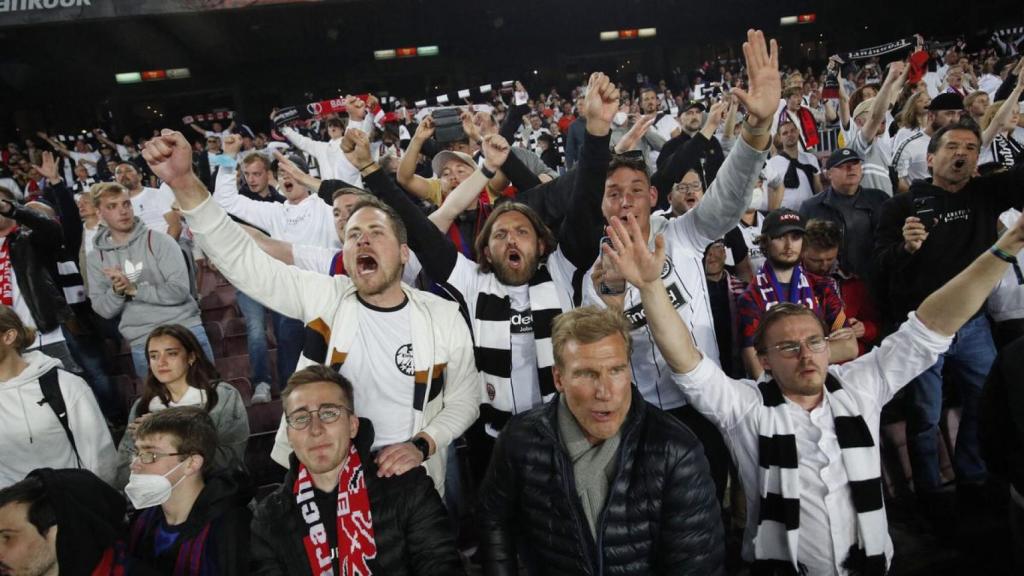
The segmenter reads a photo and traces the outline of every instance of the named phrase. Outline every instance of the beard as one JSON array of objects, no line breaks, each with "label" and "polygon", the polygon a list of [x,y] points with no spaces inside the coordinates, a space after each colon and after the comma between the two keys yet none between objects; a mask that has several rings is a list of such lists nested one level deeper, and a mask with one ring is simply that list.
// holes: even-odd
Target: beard
[{"label": "beard", "polygon": [[769,254],[768,259],[772,266],[772,267],[776,272],[788,270],[794,268],[799,262],[799,253],[791,260],[786,259],[783,257]]},{"label": "beard", "polygon": [[519,286],[528,283],[532,278],[536,272],[539,266],[539,259],[535,256],[528,259],[523,256],[524,265],[518,270],[513,269],[506,264],[504,260],[496,260],[491,262],[491,266],[495,275],[501,283],[510,286]]},{"label": "beard", "polygon": [[350,277],[356,285],[358,293],[363,296],[376,296],[386,291],[401,278],[403,267],[400,265],[389,270],[380,269],[380,273],[373,278],[363,278],[358,276],[358,274],[353,275],[350,273]]}]

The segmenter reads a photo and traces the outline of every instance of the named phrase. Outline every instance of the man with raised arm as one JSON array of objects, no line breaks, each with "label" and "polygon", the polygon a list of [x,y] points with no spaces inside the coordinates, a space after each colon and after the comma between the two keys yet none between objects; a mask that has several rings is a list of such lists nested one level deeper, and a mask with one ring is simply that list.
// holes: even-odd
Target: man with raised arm
[{"label": "man with raised arm", "polygon": [[[334,368],[347,378],[359,383],[356,410],[373,422],[376,433],[373,446],[381,476],[400,475],[424,463],[438,490],[443,491],[446,449],[477,417],[481,385],[473,361],[471,336],[456,305],[402,284],[399,278],[408,259],[405,226],[396,213],[377,200],[356,203],[346,224],[343,257],[348,275],[327,276],[285,265],[263,252],[211,197],[191,169],[191,149],[182,134],[168,130],[148,142],[143,154],[156,174],[171,186],[203,251],[232,284],[266,306],[287,316],[299,319],[307,325],[305,363],[320,363]],[[275,452],[278,461],[287,462],[287,453]]]},{"label": "man with raised arm", "polygon": [[743,546],[743,558],[754,563],[755,574],[886,574],[892,555],[880,480],[879,437],[880,414],[884,404],[917,375],[929,368],[952,343],[954,334],[976,313],[1024,243],[1024,218],[964,270],[924,300],[895,333],[883,340],[878,348],[846,364],[828,366],[829,342],[819,317],[803,306],[782,303],[766,312],[755,339],[760,361],[771,378],[761,382],[731,379],[695,345],[687,325],[672,313],[672,304],[660,278],[665,255],[665,239],[658,237],[652,253],[632,214],[626,224],[617,220],[612,223],[611,242],[603,251],[629,281],[640,287],[654,338],[687,400],[727,434],[746,493],[747,523]]}]

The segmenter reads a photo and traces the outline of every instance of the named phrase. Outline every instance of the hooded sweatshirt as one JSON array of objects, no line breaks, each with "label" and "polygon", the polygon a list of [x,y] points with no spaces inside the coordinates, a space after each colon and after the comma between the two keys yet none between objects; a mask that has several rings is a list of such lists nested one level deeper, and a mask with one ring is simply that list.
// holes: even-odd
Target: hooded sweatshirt
[{"label": "hooded sweatshirt", "polygon": [[[76,458],[65,432],[51,407],[47,404],[39,405],[43,397],[39,382],[40,377],[54,367],[60,367],[60,361],[39,352],[29,352],[22,357],[29,364],[18,376],[0,383],[0,482],[0,487],[5,487],[23,479],[30,472],[41,467],[64,468],[78,468]],[[69,422],[84,468],[91,471],[109,484],[113,483],[116,471],[117,457],[109,431],[94,395],[83,379],[61,369],[58,373],[58,380],[67,410]]]},{"label": "hooded sweatshirt", "polygon": [[[110,228],[102,227],[95,238],[95,249],[87,257],[89,296],[94,310],[104,318],[111,319],[121,315],[119,332],[134,346],[143,344],[149,333],[158,326],[166,324],[178,324],[190,329],[201,324],[199,308],[190,291],[191,286],[185,258],[178,244],[169,235],[148,229],[136,216],[135,225],[127,244],[114,244]],[[137,288],[137,294],[130,298],[114,293],[110,279],[103,272],[103,268],[120,268]]]}]

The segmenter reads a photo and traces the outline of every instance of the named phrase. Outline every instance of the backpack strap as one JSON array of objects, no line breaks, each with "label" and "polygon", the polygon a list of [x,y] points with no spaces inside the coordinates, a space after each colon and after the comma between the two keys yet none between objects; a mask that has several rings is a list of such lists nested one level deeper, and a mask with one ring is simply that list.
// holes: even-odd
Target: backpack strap
[{"label": "backpack strap", "polygon": [[42,375],[39,379],[40,387],[44,398],[37,405],[48,404],[52,409],[65,432],[74,453],[79,468],[82,468],[82,463],[72,431],[70,428],[66,405],[59,385],[58,368],[54,367]]}]

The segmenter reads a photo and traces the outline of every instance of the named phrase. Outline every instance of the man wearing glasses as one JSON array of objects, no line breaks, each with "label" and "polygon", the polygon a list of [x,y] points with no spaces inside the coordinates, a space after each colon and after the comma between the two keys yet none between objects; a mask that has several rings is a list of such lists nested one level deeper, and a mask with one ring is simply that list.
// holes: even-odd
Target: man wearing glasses
[{"label": "man wearing glasses", "polygon": [[355,415],[352,383],[333,370],[316,364],[293,374],[282,394],[288,438],[293,449],[289,471],[280,487],[257,506],[251,527],[252,534],[250,575],[392,574],[455,575],[464,573],[442,500],[420,466],[400,476],[381,476],[370,452],[374,434],[372,423]]},{"label": "man wearing glasses", "polygon": [[802,305],[783,302],[769,309],[761,320],[754,339],[758,360],[771,377],[761,382],[728,378],[694,343],[688,328],[672,311],[672,305],[660,279],[664,258],[664,241],[658,238],[653,254],[633,218],[628,226],[613,222],[612,245],[604,251],[626,279],[640,289],[655,340],[687,400],[727,435],[746,492],[747,520],[742,557],[755,563],[753,573],[848,574],[885,574],[892,556],[882,495],[878,434],[882,407],[901,388],[933,364],[950,345],[957,330],[975,314],[1024,244],[1023,218],[988,251],[926,299],[895,332],[869,353],[842,366],[829,365],[830,340],[819,316]]},{"label": "man wearing glasses", "polygon": [[153,413],[137,428],[130,479],[125,491],[136,512],[132,517],[126,554],[136,562],[162,574],[244,574],[248,566],[250,514],[248,504],[253,496],[251,484],[243,471],[211,471],[218,445],[216,428],[208,413],[200,407],[189,406],[172,408]]},{"label": "man wearing glasses", "polygon": [[830,340],[830,362],[841,362],[855,358],[857,354],[857,342],[845,314],[842,301],[833,280],[804,271],[800,261],[803,246],[804,222],[800,214],[787,208],[781,208],[772,212],[765,218],[759,243],[767,259],[746,291],[738,299],[739,328],[742,336],[742,359],[748,376],[758,379],[764,371],[756,348],[755,337],[764,314],[775,306],[784,303],[801,305],[811,310],[828,328],[827,332]]}]

